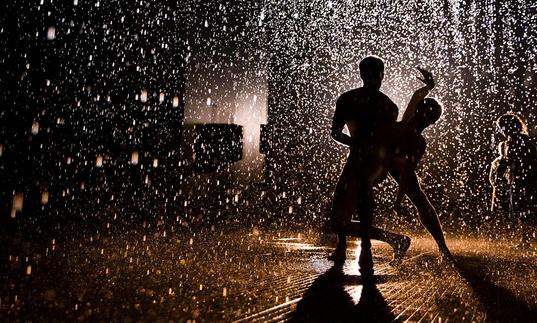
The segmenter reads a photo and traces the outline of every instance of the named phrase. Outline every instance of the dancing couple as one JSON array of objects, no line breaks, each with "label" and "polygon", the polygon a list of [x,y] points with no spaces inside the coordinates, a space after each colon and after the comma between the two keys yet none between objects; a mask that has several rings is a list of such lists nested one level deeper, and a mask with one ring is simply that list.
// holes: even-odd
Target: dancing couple
[{"label": "dancing couple", "polygon": [[[417,208],[420,221],[430,233],[436,242],[443,259],[452,260],[451,254],[447,247],[436,211],[421,188],[416,172],[416,168],[426,149],[426,143],[422,133],[424,129],[438,120],[442,112],[441,105],[434,99],[426,97],[435,85],[432,74],[426,70],[418,68],[423,77],[419,79],[426,85],[415,91],[401,121],[397,123],[398,109],[391,99],[380,91],[384,73],[384,63],[379,57],[368,56],[359,63],[360,75],[364,86],[346,92],[338,98],[332,124],[331,135],[334,140],[350,148],[348,158],[336,186],[331,215],[331,228],[338,236],[338,243],[336,249],[328,258],[337,262],[346,260],[346,236],[361,237],[361,251],[358,261],[361,274],[365,277],[373,275],[373,263],[371,247],[371,239],[387,242],[394,248],[394,263],[400,262],[410,245],[410,238],[404,235],[383,230],[372,225],[374,208],[373,188],[389,174],[399,183],[395,207],[399,208],[405,194]],[[359,221],[352,221],[353,213],[358,213]],[[349,135],[343,132],[346,125]]]}]

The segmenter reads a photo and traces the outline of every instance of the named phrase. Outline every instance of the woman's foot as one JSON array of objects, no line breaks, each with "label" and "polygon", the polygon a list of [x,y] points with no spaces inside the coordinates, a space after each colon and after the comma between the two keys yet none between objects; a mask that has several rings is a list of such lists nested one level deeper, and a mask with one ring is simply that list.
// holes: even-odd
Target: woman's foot
[{"label": "woman's foot", "polygon": [[441,264],[445,264],[453,266],[455,266],[455,259],[447,247],[447,246],[443,247],[439,247],[440,257],[439,261],[440,263]]},{"label": "woman's foot", "polygon": [[396,265],[400,264],[410,246],[411,242],[411,239],[407,236],[402,236],[402,237],[397,243],[393,244],[392,245],[394,254],[393,255],[393,260],[389,263],[392,265]]}]

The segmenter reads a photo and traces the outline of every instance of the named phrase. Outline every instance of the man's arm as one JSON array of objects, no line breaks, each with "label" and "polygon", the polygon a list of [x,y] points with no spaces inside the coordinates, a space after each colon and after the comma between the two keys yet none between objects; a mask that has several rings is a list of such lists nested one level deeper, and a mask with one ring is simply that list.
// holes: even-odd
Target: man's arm
[{"label": "man's arm", "polygon": [[349,147],[353,145],[353,141],[351,137],[343,132],[345,125],[345,121],[344,117],[343,112],[344,107],[341,101],[341,98],[339,98],[336,103],[336,110],[333,117],[331,129],[331,137],[337,142],[341,144]]}]

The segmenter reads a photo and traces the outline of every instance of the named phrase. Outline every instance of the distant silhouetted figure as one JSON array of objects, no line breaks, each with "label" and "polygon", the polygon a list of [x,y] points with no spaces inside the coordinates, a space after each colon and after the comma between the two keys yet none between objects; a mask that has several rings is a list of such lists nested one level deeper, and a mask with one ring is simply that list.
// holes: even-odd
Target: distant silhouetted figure
[{"label": "distant silhouetted figure", "polygon": [[511,178],[508,171],[507,148],[506,141],[501,141],[498,146],[498,156],[491,164],[489,176],[489,181],[493,189],[492,193],[490,209],[491,212],[508,212],[510,204],[510,196],[509,192],[510,190]]},{"label": "distant silhouetted figure", "polygon": [[427,85],[415,91],[401,121],[394,126],[386,128],[384,137],[387,154],[388,168],[391,175],[399,184],[395,206],[399,208],[404,196],[408,196],[417,209],[420,221],[433,237],[437,244],[442,258],[452,261],[452,255],[447,247],[436,211],[421,188],[418,177],[415,171],[426,149],[426,141],[422,134],[423,130],[437,121],[443,112],[440,105],[435,99],[426,97],[435,84],[432,74],[425,70],[418,68],[424,77],[419,79]]},{"label": "distant silhouetted figure", "polygon": [[[343,94],[337,99],[331,132],[332,138],[342,144],[350,147],[348,158],[336,186],[331,215],[331,227],[338,235],[338,243],[335,251],[329,258],[336,261],[344,260],[346,253],[346,235],[361,237],[361,253],[358,261],[362,275],[373,275],[373,263],[371,249],[371,239],[376,239],[388,242],[395,249],[395,258],[400,258],[408,248],[411,240],[407,237],[372,227],[374,205],[373,186],[386,177],[385,157],[382,140],[382,129],[395,125],[398,113],[398,108],[388,97],[379,90],[384,76],[384,63],[379,57],[370,56],[363,59],[359,65],[361,77],[363,81],[363,87],[351,90]],[[352,221],[352,216],[357,211],[360,222]],[[342,132],[346,125],[349,135]]]},{"label": "distant silhouetted figure", "polygon": [[[537,174],[537,150],[534,143],[528,135],[527,128],[523,120],[517,115],[508,113],[501,116],[497,121],[497,125],[501,132],[505,138],[505,152],[507,163],[507,170],[506,172],[509,184],[510,214],[524,226],[529,225],[531,220],[535,220]],[[528,234],[523,234],[522,243],[527,245],[529,237]],[[523,228],[525,232],[529,228]]]}]

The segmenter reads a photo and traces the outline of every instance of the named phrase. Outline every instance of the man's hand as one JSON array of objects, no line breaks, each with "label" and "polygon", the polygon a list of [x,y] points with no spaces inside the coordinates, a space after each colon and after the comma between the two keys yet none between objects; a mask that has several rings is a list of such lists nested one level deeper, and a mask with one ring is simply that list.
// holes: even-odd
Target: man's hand
[{"label": "man's hand", "polygon": [[419,67],[417,67],[418,71],[422,74],[423,78],[418,77],[418,79],[427,85],[429,89],[430,89],[434,88],[435,84],[432,73],[431,73],[428,71]]}]

